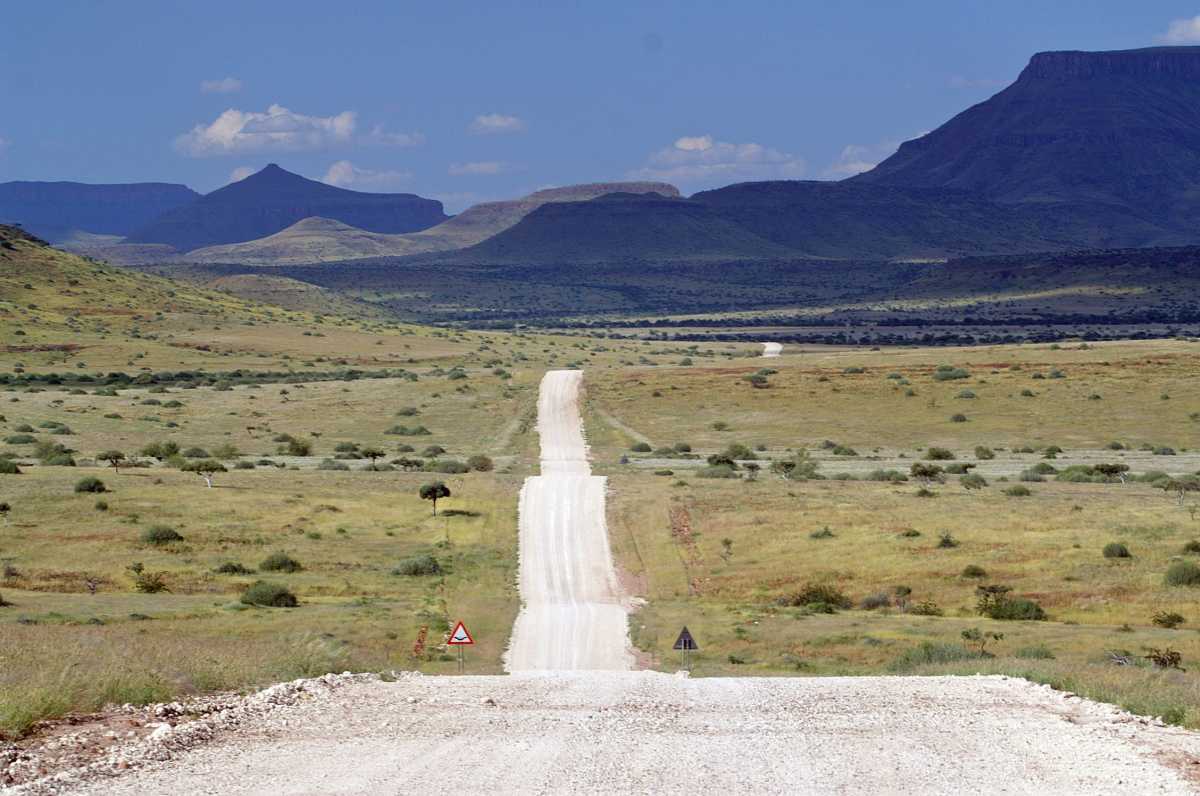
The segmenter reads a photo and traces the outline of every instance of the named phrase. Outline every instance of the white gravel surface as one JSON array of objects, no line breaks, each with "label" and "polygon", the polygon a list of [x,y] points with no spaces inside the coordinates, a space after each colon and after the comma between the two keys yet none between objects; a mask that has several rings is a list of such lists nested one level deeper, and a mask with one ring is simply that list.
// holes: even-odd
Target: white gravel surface
[{"label": "white gravel surface", "polygon": [[537,426],[541,445],[541,475],[526,479],[520,498],[520,589],[522,605],[506,657],[506,669],[511,672],[593,669],[628,670],[634,665],[627,629],[627,609],[622,600],[608,542],[605,514],[606,478],[592,476],[578,408],[578,396],[582,378],[581,371],[549,371],[540,386]]},{"label": "white gravel surface", "polygon": [[366,682],[312,695],[308,702],[270,713],[260,724],[242,726],[216,743],[113,780],[99,781],[77,792],[92,794],[166,794],[631,793],[670,792],[895,794],[1195,794],[1196,784],[1184,778],[1200,753],[1199,737],[1021,681],[1002,678],[728,678],[696,679],[651,672],[573,672],[502,677],[403,677],[395,683]]},{"label": "white gravel surface", "polygon": [[762,344],[764,348],[762,355],[764,357],[776,357],[780,356],[782,349],[782,344],[777,342],[764,342]]}]

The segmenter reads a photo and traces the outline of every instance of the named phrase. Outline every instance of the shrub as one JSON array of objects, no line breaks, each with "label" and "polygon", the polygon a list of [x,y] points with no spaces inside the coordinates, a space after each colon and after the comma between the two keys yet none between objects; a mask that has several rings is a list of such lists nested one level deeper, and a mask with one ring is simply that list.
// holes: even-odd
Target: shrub
[{"label": "shrub", "polygon": [[956,397],[959,399],[975,399],[977,396],[973,391],[968,389],[964,389],[958,393]]},{"label": "shrub", "polygon": [[316,468],[319,470],[347,471],[350,469],[346,462],[327,458],[321,461]]},{"label": "shrub", "polygon": [[995,458],[995,454],[993,450],[984,446],[976,446],[974,450],[974,454],[977,459],[984,460],[990,460]]},{"label": "shrub", "polygon": [[488,472],[494,469],[494,463],[487,455],[477,454],[468,458],[466,462],[467,467],[472,470],[478,472]]},{"label": "shrub", "polygon": [[260,570],[278,572],[293,573],[304,569],[300,563],[283,552],[277,552],[270,555],[259,564]]},{"label": "shrub", "polygon": [[1131,554],[1126,545],[1114,542],[1105,545],[1102,552],[1104,558],[1130,558]]},{"label": "shrub", "polygon": [[836,456],[855,457],[859,455],[856,450],[848,446],[839,444],[832,448],[831,453]]},{"label": "shrub", "polygon": [[435,460],[426,461],[423,467],[424,471],[448,474],[461,474],[469,471],[468,465],[463,462],[455,460]]},{"label": "shrub", "polygon": [[140,538],[143,543],[157,545],[163,545],[183,541],[183,536],[169,526],[163,525],[152,525],[143,532]]},{"label": "shrub", "polygon": [[980,566],[972,564],[965,567],[961,572],[961,576],[965,578],[982,578],[987,576],[986,570]]},{"label": "shrub", "polygon": [[901,472],[896,470],[875,469],[863,477],[867,481],[899,483],[908,481],[908,476]]},{"label": "shrub", "polygon": [[940,549],[949,549],[958,547],[960,543],[954,538],[950,532],[942,532],[939,536],[939,540],[936,547]]},{"label": "shrub", "polygon": [[13,475],[22,473],[17,464],[10,459],[4,458],[0,458],[0,474]]},{"label": "shrub", "polygon": [[960,482],[963,487],[967,489],[979,489],[987,486],[989,482],[982,476],[974,473],[964,475],[960,478]]},{"label": "shrub", "polygon": [[260,580],[250,585],[243,593],[240,599],[241,603],[248,605],[289,608],[298,606],[298,600],[285,586]]},{"label": "shrub", "polygon": [[862,600],[861,607],[865,610],[874,610],[880,608],[889,607],[891,604],[891,598],[887,591],[882,591],[874,594],[869,595]]},{"label": "shrub", "polygon": [[964,646],[959,644],[938,643],[926,641],[914,648],[905,651],[889,664],[889,668],[893,671],[905,671],[924,666],[951,663],[978,658],[976,654]]},{"label": "shrub", "polygon": [[1007,488],[1003,490],[1004,494],[1010,497],[1028,497],[1033,493],[1028,488],[1019,484]]},{"label": "shrub", "polygon": [[1035,645],[1017,649],[1014,653],[1015,657],[1021,659],[1044,660],[1051,660],[1055,658],[1054,654],[1049,648],[1044,645]]},{"label": "shrub", "polygon": [[828,584],[806,584],[797,591],[776,600],[781,605],[795,607],[803,607],[813,604],[825,604],[836,608],[849,609],[852,604],[850,599],[835,586]]},{"label": "shrub", "polygon": [[956,413],[950,417],[951,422],[960,423],[967,422],[968,418],[964,414]]},{"label": "shrub", "polygon": [[205,449],[198,447],[191,447],[182,451],[182,455],[184,458],[195,459],[203,459],[210,458],[210,454]]},{"label": "shrub", "polygon": [[1009,597],[1010,587],[998,585],[976,587],[976,593],[978,598],[977,611],[981,614],[996,620],[1029,620],[1040,621],[1046,618],[1045,612],[1035,601],[1024,598]]},{"label": "shrub", "polygon": [[1200,566],[1190,561],[1178,561],[1170,565],[1164,577],[1167,586],[1200,586]]},{"label": "shrub", "polygon": [[826,526],[822,528],[812,532],[808,535],[810,539],[821,539],[832,538],[836,535]]},{"label": "shrub", "polygon": [[739,478],[738,472],[737,474],[730,465],[722,464],[705,467],[696,472],[697,477],[704,478]]},{"label": "shrub", "polygon": [[424,554],[401,560],[392,571],[392,575],[403,576],[421,576],[442,574],[443,569],[435,556],[428,554]]},{"label": "shrub", "polygon": [[926,451],[925,459],[932,461],[954,460],[956,458],[954,453],[948,449],[939,447],[931,447]]},{"label": "shrub", "polygon": [[1185,554],[1200,554],[1200,541],[1192,540],[1187,542],[1183,545],[1182,552]]},{"label": "shrub", "polygon": [[1186,622],[1185,618],[1179,613],[1161,611],[1154,614],[1151,621],[1154,625],[1168,629],[1173,629]]},{"label": "shrub", "polygon": [[36,437],[30,434],[17,434],[6,437],[4,441],[8,444],[16,445],[31,444],[37,442]]},{"label": "shrub", "polygon": [[630,450],[633,452],[642,453],[647,453],[652,451],[652,447],[646,442],[637,442],[631,446]]},{"label": "shrub", "polygon": [[107,491],[105,484],[100,479],[93,476],[87,476],[77,481],[74,487],[75,493],[103,493]]},{"label": "shrub", "polygon": [[253,574],[253,570],[237,562],[228,561],[222,564],[214,570],[217,574],[238,575],[244,575]]},{"label": "shrub", "polygon": [[932,601],[927,600],[911,605],[908,610],[909,614],[920,616],[943,616],[943,611]]},{"label": "shrub", "polygon": [[939,365],[932,376],[937,381],[944,381],[968,378],[970,374],[966,370],[947,365]]}]

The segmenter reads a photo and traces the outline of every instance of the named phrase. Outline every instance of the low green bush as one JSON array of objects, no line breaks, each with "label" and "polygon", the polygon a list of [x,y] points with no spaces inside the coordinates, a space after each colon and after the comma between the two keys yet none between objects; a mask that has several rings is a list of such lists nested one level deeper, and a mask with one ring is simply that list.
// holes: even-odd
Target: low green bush
[{"label": "low green bush", "polygon": [[392,571],[392,575],[403,576],[419,576],[436,575],[442,573],[442,567],[436,557],[430,554],[422,554],[401,560]]},{"label": "low green bush", "polygon": [[294,594],[283,585],[259,580],[250,585],[243,593],[239,601],[244,604],[259,606],[289,608],[298,606],[298,601]]},{"label": "low green bush", "polygon": [[105,493],[107,489],[103,481],[93,476],[87,476],[78,480],[73,488],[76,493]]},{"label": "low green bush", "polygon": [[149,527],[141,534],[140,539],[144,544],[163,545],[183,541],[184,537],[172,528],[165,525],[157,524]]},{"label": "low green bush", "polygon": [[259,564],[260,570],[279,572],[292,573],[303,570],[302,565],[297,561],[284,552],[277,552],[270,555]]}]

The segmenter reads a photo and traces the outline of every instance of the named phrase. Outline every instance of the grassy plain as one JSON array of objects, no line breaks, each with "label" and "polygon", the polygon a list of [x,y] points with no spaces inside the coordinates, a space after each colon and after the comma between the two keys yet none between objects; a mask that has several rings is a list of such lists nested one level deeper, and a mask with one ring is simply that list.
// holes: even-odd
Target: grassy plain
[{"label": "grassy plain", "polygon": [[[1022,483],[1031,495],[1008,497],[1020,471],[1039,464],[1062,468],[1078,461],[1130,463],[1133,474],[1153,468],[1181,475],[1196,472],[1200,400],[1194,380],[1200,345],[1181,341],[957,349],[823,350],[715,366],[693,359],[693,365],[589,373],[585,420],[598,471],[610,475],[609,525],[614,550],[633,590],[648,601],[630,622],[635,642],[657,667],[680,665],[671,643],[686,624],[703,647],[696,659],[697,674],[848,674],[1000,671],[1021,674],[1192,726],[1200,726],[1200,692],[1195,674],[1150,666],[1144,657],[1153,649],[1177,649],[1186,667],[1200,655],[1195,588],[1165,585],[1164,574],[1172,562],[1200,560],[1183,546],[1200,538],[1197,500],[1144,483],[1070,483],[1053,480]],[[938,465],[976,464],[989,485],[968,491],[953,474],[942,483],[862,481],[871,468],[907,470],[933,446],[946,447],[957,457]],[[1036,601],[1047,613],[1047,621],[996,621],[976,612],[978,585],[1011,586],[1012,595]],[[757,480],[698,477],[704,458],[734,442],[761,448]],[[810,584],[835,586],[852,605],[830,614],[781,603]],[[769,472],[770,461],[810,449],[825,480],[789,481]],[[639,441],[656,448],[686,441],[700,460],[631,451]],[[975,629],[1005,636],[988,642],[986,658],[961,633]],[[766,389],[754,389],[742,378],[763,367],[773,370]],[[938,381],[933,374],[944,363],[967,371],[968,377]],[[1127,546],[1130,558],[1105,558],[1103,548],[1114,541]],[[1175,630],[1155,625],[1154,617],[1175,613],[1185,619]],[[836,455],[821,446],[827,439],[853,449],[857,455]],[[940,616],[914,616],[914,605],[934,605]],[[997,450],[996,460],[977,459],[978,444]],[[1136,450],[1143,445],[1174,448],[1175,456]],[[855,480],[837,480],[844,470],[857,473]],[[1049,444],[1065,450],[1044,459]],[[950,534],[954,546],[939,546],[943,534]],[[902,605],[896,589],[912,590]],[[1113,653],[1134,665],[1114,665]],[[1130,450],[1110,450],[1117,439]]]}]

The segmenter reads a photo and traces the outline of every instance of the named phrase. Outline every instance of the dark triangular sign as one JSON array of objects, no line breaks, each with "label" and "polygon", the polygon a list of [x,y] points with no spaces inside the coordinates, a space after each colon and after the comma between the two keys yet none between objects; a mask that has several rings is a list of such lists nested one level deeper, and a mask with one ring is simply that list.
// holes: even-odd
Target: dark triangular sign
[{"label": "dark triangular sign", "polygon": [[684,650],[695,651],[699,649],[694,639],[685,625],[679,635],[673,646],[673,650]]}]

